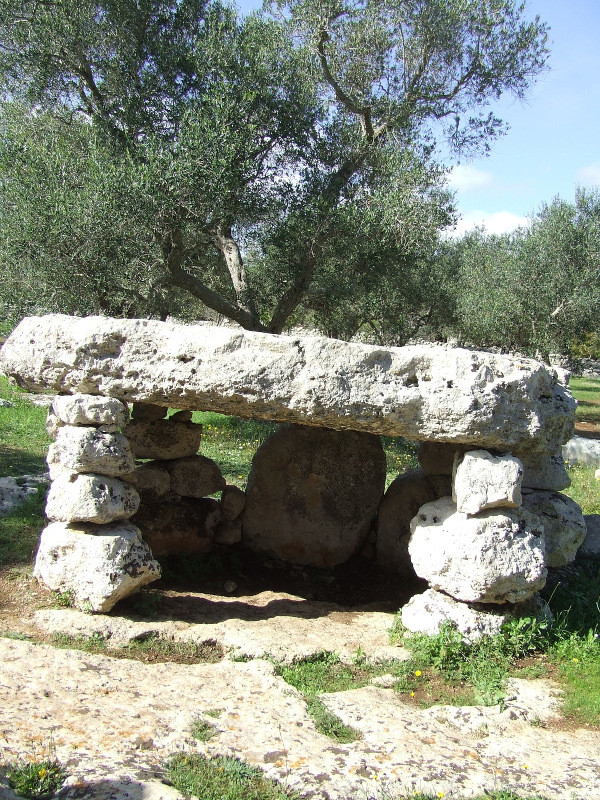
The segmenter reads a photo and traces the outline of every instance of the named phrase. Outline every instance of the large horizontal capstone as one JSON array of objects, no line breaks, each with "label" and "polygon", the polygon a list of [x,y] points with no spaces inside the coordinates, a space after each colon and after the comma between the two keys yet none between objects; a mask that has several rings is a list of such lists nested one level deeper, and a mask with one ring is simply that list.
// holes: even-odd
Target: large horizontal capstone
[{"label": "large horizontal capstone", "polygon": [[573,435],[574,400],[555,371],[534,360],[438,345],[426,345],[386,348],[319,337],[277,336],[206,324],[189,325],[159,321],[51,315],[25,318],[7,340],[0,354],[0,369],[30,392],[83,393],[184,409],[211,410],[240,416],[426,440],[472,444],[489,448],[508,449],[517,448],[553,452]]}]

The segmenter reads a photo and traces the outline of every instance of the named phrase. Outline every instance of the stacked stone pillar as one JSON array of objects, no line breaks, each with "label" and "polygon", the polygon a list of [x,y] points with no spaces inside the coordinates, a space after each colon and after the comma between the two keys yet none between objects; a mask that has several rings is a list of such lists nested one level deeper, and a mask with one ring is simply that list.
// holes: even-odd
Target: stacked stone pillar
[{"label": "stacked stone pillar", "polygon": [[127,405],[114,398],[77,394],[54,397],[46,427],[56,441],[49,447],[48,460],[51,482],[46,509],[50,524],[43,530],[33,575],[51,589],[71,594],[76,607],[97,612],[107,612],[118,601],[160,577],[160,569],[148,546],[142,539],[140,529],[128,521],[138,509],[140,498],[134,487],[121,479],[134,468],[134,458],[128,440],[119,430],[127,424],[129,414]]},{"label": "stacked stone pillar", "polygon": [[[534,613],[536,593],[545,585],[548,566],[562,566],[573,560],[586,532],[581,508],[568,497],[553,490],[523,488],[524,477],[529,483],[527,472],[521,460],[510,454],[494,455],[484,449],[455,452],[453,464],[452,495],[424,504],[410,523],[411,535],[408,549],[415,572],[430,583],[430,589],[412,598],[402,611],[402,622],[409,631],[435,634],[445,620],[453,622],[468,641],[497,632],[508,617]],[[557,479],[557,465],[552,463],[555,484]]]}]

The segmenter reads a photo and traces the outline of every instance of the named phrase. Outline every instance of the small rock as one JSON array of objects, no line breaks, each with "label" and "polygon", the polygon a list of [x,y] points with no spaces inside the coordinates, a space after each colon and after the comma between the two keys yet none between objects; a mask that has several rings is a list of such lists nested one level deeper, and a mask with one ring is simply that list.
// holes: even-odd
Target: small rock
[{"label": "small rock", "polygon": [[43,530],[35,563],[34,577],[51,589],[62,592],[72,592],[77,607],[96,612],[107,612],[121,599],[137,591],[143,586],[160,578],[160,567],[154,559],[147,545],[142,540],[139,529],[130,523],[119,522],[104,526],[85,524],[68,525],[63,522],[53,522]]},{"label": "small rock", "polygon": [[46,515],[50,520],[68,522],[93,522],[97,524],[104,524],[131,517],[138,510],[140,498],[133,486],[118,479],[100,475],[63,473],[52,482],[48,496],[46,508]]},{"label": "small rock", "polygon": [[224,588],[225,592],[229,594],[235,592],[238,588],[236,583],[233,581],[229,580],[224,583]]},{"label": "small rock", "polygon": [[452,496],[457,506],[457,511],[473,515],[490,508],[503,507],[518,508],[521,504],[521,481],[523,473],[521,462],[512,455],[495,456],[484,450],[471,450],[463,454],[457,456],[454,463]]},{"label": "small rock", "polygon": [[171,491],[181,496],[199,498],[213,494],[225,488],[225,480],[218,465],[211,459],[201,455],[192,455],[187,457],[165,462],[164,467],[169,471]]},{"label": "small rock", "polygon": [[575,559],[578,549],[586,537],[586,526],[581,507],[569,497],[557,492],[526,490],[523,494],[523,507],[540,518],[544,527],[546,547],[546,562],[548,566],[553,568],[565,566]]},{"label": "small rock", "polygon": [[524,509],[491,509],[474,516],[457,511],[454,503],[447,497],[422,507],[411,523],[412,536],[409,545],[409,551],[416,573],[430,582],[432,587],[462,601],[485,603],[518,603],[526,600],[544,586],[547,576],[544,529],[540,519]]},{"label": "small rock", "polygon": [[47,461],[50,468],[50,476],[52,480],[62,470],[69,470],[73,472],[88,472],[111,476],[118,476],[132,471],[135,463],[128,441],[122,434],[102,432],[93,427],[79,427],[66,425],[57,431],[55,442],[49,446]]},{"label": "small rock", "polygon": [[155,421],[158,420],[163,419],[167,416],[168,408],[151,403],[133,402],[131,417],[135,420]]},{"label": "small rock", "polygon": [[237,519],[243,511],[246,501],[246,495],[244,491],[235,485],[226,485],[223,490],[221,496],[221,504],[224,520],[230,522]]},{"label": "small rock", "polygon": [[10,408],[15,407],[13,403],[7,400],[3,399],[0,398],[0,407],[6,408]]},{"label": "small rock", "polygon": [[50,409],[50,413],[54,414],[61,422],[67,425],[90,426],[113,425],[120,427],[124,426],[130,417],[127,405],[116,398],[77,393],[72,395],[58,395],[54,397]]},{"label": "small rock", "polygon": [[168,460],[182,458],[196,454],[199,448],[202,434],[202,425],[191,422],[173,422],[169,420],[162,419],[154,421],[133,419],[122,431],[128,439],[137,459],[151,459]]}]

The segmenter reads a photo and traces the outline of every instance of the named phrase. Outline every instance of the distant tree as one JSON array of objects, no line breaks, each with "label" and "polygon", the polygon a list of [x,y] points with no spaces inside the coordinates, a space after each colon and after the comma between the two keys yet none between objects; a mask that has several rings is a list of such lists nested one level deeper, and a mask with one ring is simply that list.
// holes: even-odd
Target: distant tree
[{"label": "distant tree", "polygon": [[[404,332],[432,314],[431,293],[440,282],[426,282],[439,231],[451,221],[453,208],[433,159],[436,138],[442,136],[459,152],[485,149],[504,128],[489,107],[504,91],[521,98],[546,61],[546,28],[539,20],[525,21],[523,7],[510,0],[292,0],[271,5],[272,17],[256,15],[240,22],[232,9],[213,0],[0,0],[0,76],[6,111],[1,133],[0,262],[4,271],[18,271],[22,253],[27,252],[27,269],[41,276],[44,304],[54,290],[58,304],[73,290],[67,306],[83,311],[82,297],[96,310],[127,314],[172,312],[181,301],[193,315],[197,307],[182,294],[249,329],[280,332],[293,322],[307,318],[344,337],[366,324],[383,332],[396,323]],[[21,187],[13,167],[20,151]],[[33,192],[40,174],[48,191]]]},{"label": "distant tree", "polygon": [[454,244],[459,273],[457,299],[461,337],[477,345],[503,347],[548,357],[551,353],[576,354],[582,341],[600,329],[600,192],[579,190],[573,204],[556,198],[533,217],[529,226],[509,235],[491,236],[476,230]]}]

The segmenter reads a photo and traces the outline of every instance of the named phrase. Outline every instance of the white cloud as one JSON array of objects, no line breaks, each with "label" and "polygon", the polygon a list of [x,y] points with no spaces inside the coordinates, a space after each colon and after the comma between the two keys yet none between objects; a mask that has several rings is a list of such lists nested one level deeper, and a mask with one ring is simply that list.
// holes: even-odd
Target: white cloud
[{"label": "white cloud", "polygon": [[586,186],[600,186],[600,162],[596,162],[580,169],[577,173],[577,179],[580,184]]},{"label": "white cloud", "polygon": [[490,186],[493,181],[493,175],[489,172],[480,170],[468,165],[458,165],[452,168],[448,181],[451,187],[460,191],[466,192],[479,190]]},{"label": "white cloud", "polygon": [[509,233],[520,227],[524,227],[528,225],[528,218],[517,215],[507,211],[495,212],[491,213],[480,210],[470,210],[462,213],[455,229],[449,232],[450,237],[458,237],[471,230],[477,226],[482,227],[490,234],[498,234]]}]

